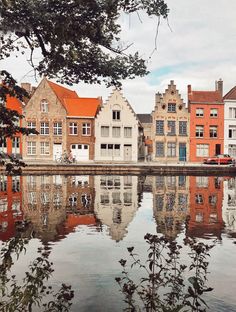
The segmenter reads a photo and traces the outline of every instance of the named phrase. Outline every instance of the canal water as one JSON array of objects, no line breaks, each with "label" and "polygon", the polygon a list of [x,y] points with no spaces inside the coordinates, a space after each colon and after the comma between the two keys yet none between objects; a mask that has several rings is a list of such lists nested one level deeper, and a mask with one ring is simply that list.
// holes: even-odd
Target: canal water
[{"label": "canal water", "polygon": [[[107,175],[83,176],[41,175],[7,177],[0,174],[0,245],[16,235],[30,238],[25,255],[21,255],[13,270],[20,279],[30,263],[37,255],[37,248],[44,245],[50,250],[50,259],[53,263],[54,273],[49,282],[56,290],[63,283],[70,284],[76,293],[71,311],[122,311],[125,306],[115,278],[121,275],[122,270],[119,262],[121,258],[129,258],[127,247],[133,246],[143,260],[146,256],[148,247],[144,240],[144,235],[148,233],[164,235],[182,244],[184,237],[191,237],[215,246],[210,250],[208,285],[215,289],[205,297],[210,311],[236,311],[236,177],[172,176],[115,176]],[[187,261],[187,252],[183,251],[183,262]]]}]

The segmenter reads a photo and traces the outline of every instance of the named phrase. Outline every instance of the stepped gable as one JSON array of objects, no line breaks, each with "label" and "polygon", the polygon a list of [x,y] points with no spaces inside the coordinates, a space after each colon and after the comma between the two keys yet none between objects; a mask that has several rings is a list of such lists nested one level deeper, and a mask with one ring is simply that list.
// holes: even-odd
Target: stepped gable
[{"label": "stepped gable", "polygon": [[223,98],[225,100],[236,100],[236,86],[232,88]]},{"label": "stepped gable", "polygon": [[64,101],[64,105],[67,111],[67,116],[72,117],[78,116],[83,117],[95,117],[97,113],[98,112],[102,102],[101,98],[65,98]]},{"label": "stepped gable", "polygon": [[64,100],[68,98],[74,99],[78,99],[79,97],[76,92],[71,90],[67,88],[57,84],[48,80],[47,81],[49,85],[56,95],[60,101],[63,105],[65,104]]}]

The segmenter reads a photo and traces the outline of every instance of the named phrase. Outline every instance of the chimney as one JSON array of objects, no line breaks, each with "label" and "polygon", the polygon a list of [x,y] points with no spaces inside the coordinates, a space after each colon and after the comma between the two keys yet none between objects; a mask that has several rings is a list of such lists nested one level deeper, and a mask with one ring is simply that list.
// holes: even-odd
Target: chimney
[{"label": "chimney", "polygon": [[188,94],[190,94],[192,93],[191,85],[189,85],[187,86]]},{"label": "chimney", "polygon": [[29,83],[21,83],[21,88],[25,89],[29,95],[31,92],[31,84]]},{"label": "chimney", "polygon": [[219,91],[221,96],[223,96],[223,80],[220,78],[219,80],[215,82],[215,87],[216,91]]}]

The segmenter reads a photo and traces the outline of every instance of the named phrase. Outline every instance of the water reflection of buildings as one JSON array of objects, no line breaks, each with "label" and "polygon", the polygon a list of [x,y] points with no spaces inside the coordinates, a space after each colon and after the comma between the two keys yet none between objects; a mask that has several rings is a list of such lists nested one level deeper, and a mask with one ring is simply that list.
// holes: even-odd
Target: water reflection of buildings
[{"label": "water reflection of buildings", "polygon": [[22,199],[21,201],[22,196],[21,185],[22,177],[16,176],[13,177],[9,176],[0,175],[0,240],[4,241],[10,238],[16,234],[17,223],[23,221],[22,204]]},{"label": "water reflection of buildings", "polygon": [[108,226],[110,235],[114,240],[119,241],[123,239],[127,232],[127,228],[129,224],[133,219],[138,208],[138,176],[95,176],[95,186],[96,192],[94,209],[97,217],[104,224]]},{"label": "water reflection of buildings", "polygon": [[232,178],[225,179],[224,183],[223,181],[224,193],[223,206],[222,208],[223,218],[225,225],[226,230],[231,236],[236,237],[236,178],[234,177],[230,177]]},{"label": "water reflection of buildings", "polygon": [[187,230],[187,235],[195,237],[205,237],[214,236],[221,239],[221,235],[224,224],[222,218],[222,211],[223,189],[223,178],[219,177],[207,177],[200,176],[196,177],[190,177],[190,218]]},{"label": "water reflection of buildings", "polygon": [[161,233],[170,238],[175,238],[182,229],[185,222],[186,218],[189,213],[189,176],[154,176],[153,179],[152,192],[153,190],[153,209],[154,215],[157,225],[157,232]]}]

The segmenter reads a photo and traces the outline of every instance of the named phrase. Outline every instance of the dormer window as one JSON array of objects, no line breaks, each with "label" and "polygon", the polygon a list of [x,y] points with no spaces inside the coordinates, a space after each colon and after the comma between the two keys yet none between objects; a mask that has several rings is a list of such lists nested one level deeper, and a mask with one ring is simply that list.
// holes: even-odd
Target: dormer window
[{"label": "dormer window", "polygon": [[113,110],[112,113],[112,119],[118,121],[120,120],[120,111],[118,110]]},{"label": "dormer window", "polygon": [[48,113],[48,104],[47,100],[43,99],[41,102],[41,112],[44,113]]}]

